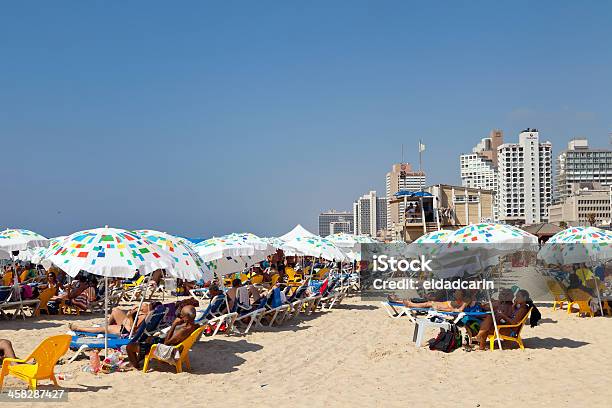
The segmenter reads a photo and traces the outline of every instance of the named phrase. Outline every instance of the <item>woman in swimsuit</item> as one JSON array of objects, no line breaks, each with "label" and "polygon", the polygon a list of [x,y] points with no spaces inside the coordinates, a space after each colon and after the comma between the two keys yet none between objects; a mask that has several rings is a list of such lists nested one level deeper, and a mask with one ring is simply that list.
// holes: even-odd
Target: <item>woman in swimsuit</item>
[{"label": "woman in swimsuit", "polygon": [[[138,309],[137,305],[127,312],[118,308],[113,308],[108,323],[108,333],[122,335],[128,335],[132,329],[134,318]],[[152,310],[151,304],[147,302],[144,302],[138,316],[138,320],[134,328],[134,332],[138,329],[139,325],[144,321],[146,317]],[[105,327],[79,327],[70,322],[69,326],[70,330],[74,331],[90,333],[104,333]]]}]

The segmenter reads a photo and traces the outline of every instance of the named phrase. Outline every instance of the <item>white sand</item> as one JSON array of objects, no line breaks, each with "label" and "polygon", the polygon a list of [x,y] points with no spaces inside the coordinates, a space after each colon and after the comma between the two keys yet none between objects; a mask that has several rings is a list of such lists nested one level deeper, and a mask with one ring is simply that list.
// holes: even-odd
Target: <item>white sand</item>
[{"label": "white sand", "polygon": [[[461,350],[448,354],[416,348],[411,342],[413,326],[406,318],[392,319],[375,303],[364,303],[355,298],[346,300],[339,308],[300,319],[283,327],[254,332],[246,336],[218,336],[213,339],[203,338],[191,352],[192,373],[175,374],[169,367],[153,363],[154,371],[148,373],[134,372],[95,376],[80,370],[89,360],[80,360],[61,369],[74,377],[60,382],[69,392],[69,404],[57,403],[50,406],[116,407],[121,406],[165,407],[178,406],[277,406],[384,406],[437,407],[556,406],[609,406],[612,396],[611,378],[612,372],[612,318],[580,318],[547,308],[541,309],[544,318],[540,326],[523,330],[527,350],[488,351],[467,353]],[[87,314],[79,318],[56,316],[20,321],[0,321],[0,338],[9,338],[13,343],[19,356],[25,356],[44,337],[65,332],[69,321],[77,319],[92,319]],[[21,386],[18,380],[9,377],[4,386]]]}]

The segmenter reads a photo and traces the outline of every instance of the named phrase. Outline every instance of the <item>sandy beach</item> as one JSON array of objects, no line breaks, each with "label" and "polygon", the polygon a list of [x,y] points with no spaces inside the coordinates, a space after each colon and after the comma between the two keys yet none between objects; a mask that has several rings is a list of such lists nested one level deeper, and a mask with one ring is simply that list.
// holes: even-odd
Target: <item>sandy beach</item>
[{"label": "sandy beach", "polygon": [[[97,407],[116,407],[136,404],[149,407],[244,404],[251,406],[268,406],[275,403],[297,406],[403,406],[421,407],[440,406],[484,407],[507,406],[603,406],[612,399],[612,390],[609,386],[609,363],[612,359],[612,342],[609,337],[612,321],[608,318],[582,318],[546,307],[541,308],[543,319],[537,328],[526,327],[523,332],[526,350],[467,352],[460,349],[450,354],[415,348],[411,340],[414,325],[406,318],[390,319],[379,303],[363,302],[356,297],[348,299],[332,311],[306,316],[280,327],[256,331],[250,334],[204,338],[191,350],[192,373],[174,374],[167,365],[155,364],[153,371],[95,375],[81,371],[88,362],[86,357],[60,369],[70,377],[59,383],[69,391],[69,403],[57,403],[52,406],[73,406],[80,404]],[[0,321],[0,337],[12,340],[19,356],[25,356],[43,337],[66,332],[68,323],[77,319],[103,322],[100,317],[85,314],[79,317],[54,316],[22,321]],[[14,387],[23,385],[17,380],[8,377],[4,386]],[[43,381],[39,389],[52,388]]]}]

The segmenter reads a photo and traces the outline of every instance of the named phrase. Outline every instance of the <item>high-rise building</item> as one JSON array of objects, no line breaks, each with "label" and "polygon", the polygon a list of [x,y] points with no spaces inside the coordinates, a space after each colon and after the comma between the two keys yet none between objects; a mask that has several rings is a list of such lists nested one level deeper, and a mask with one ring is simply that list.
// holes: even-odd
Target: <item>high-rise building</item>
[{"label": "high-rise building", "polygon": [[354,233],[368,235],[372,237],[376,237],[380,231],[384,230],[386,226],[387,214],[387,201],[385,197],[377,197],[375,191],[370,191],[369,193],[357,199],[353,204],[353,215]]},{"label": "high-rise building", "polygon": [[498,147],[498,215],[500,221],[512,224],[523,224],[528,225],[545,221],[548,217],[548,208],[552,202],[552,172],[551,168],[552,152],[552,146],[550,142],[539,142],[539,132],[535,129],[527,129],[519,133],[519,143],[505,143]]},{"label": "high-rise building", "polygon": [[420,171],[414,171],[409,163],[401,163],[399,164],[393,164],[391,171],[386,174],[386,185],[387,215],[386,229],[390,231],[394,229],[394,225],[403,225],[405,210],[403,202],[392,202],[395,194],[401,190],[406,190],[415,192],[423,189],[426,181],[426,176],[424,172]]},{"label": "high-rise building", "polygon": [[323,212],[319,214],[319,223],[318,234],[323,237],[333,233],[342,232],[352,233],[354,228],[353,223],[353,213],[349,212],[341,212],[334,210],[328,210],[330,211]]},{"label": "high-rise building", "polygon": [[[460,154],[460,170],[462,186],[472,188],[491,190],[497,192],[497,183],[498,179],[497,170],[497,148],[503,144],[503,132],[500,130],[492,130],[488,138],[484,138],[472,149],[472,153]],[[495,205],[493,210],[494,214],[494,219],[497,220],[497,205]]]},{"label": "high-rise building", "polygon": [[561,202],[572,193],[572,186],[576,183],[598,183],[604,186],[608,186],[612,185],[612,151],[603,149],[591,149],[589,148],[587,139],[576,139],[568,142],[568,148],[560,153],[557,159],[557,164],[555,192],[555,202]]}]

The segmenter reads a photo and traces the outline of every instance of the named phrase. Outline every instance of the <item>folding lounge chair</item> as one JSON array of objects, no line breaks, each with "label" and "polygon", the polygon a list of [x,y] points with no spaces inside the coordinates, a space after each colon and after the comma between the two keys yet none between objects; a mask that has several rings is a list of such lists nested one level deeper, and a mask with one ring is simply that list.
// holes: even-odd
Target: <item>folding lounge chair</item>
[{"label": "folding lounge chair", "polygon": [[207,299],[208,299],[208,288],[194,288],[189,291],[192,297],[199,301],[203,301]]},{"label": "folding lounge chair", "polygon": [[[36,390],[38,380],[50,379],[56,387],[58,384],[54,374],[54,368],[58,360],[65,354],[68,349],[70,341],[70,336],[66,335],[58,335],[44,339],[29,356],[24,359],[3,358],[0,374],[0,390],[2,389],[5,376],[10,375],[18,378],[28,383],[30,389]],[[34,365],[31,361],[35,361]]]},{"label": "folding lounge chair", "polygon": [[20,299],[13,299],[15,296],[15,290],[13,285],[9,287],[3,287],[0,291],[0,300],[4,297],[4,301],[0,301],[0,317],[6,319],[8,317],[4,310],[14,310],[15,312],[12,317],[13,320],[20,316],[25,320],[26,316],[26,308],[31,310],[33,316],[40,302],[38,299],[30,299],[26,300]]},{"label": "folding lounge chair", "polygon": [[[167,310],[164,306],[159,306],[150,314],[138,328],[131,338],[122,337],[116,334],[108,334],[108,348],[118,349],[131,343],[142,341],[150,336],[156,336],[161,324],[165,318]],[[76,335],[71,338],[70,349],[76,349],[75,353],[68,362],[73,362],[80,354],[89,349],[105,349],[104,335],[99,336],[92,333],[80,332],[76,332]]]},{"label": "folding lounge chair", "polygon": [[391,318],[395,318],[395,319],[399,318],[403,316],[407,316],[412,317],[412,313],[414,309],[406,306],[403,303],[387,301],[381,301],[383,308]]},{"label": "folding lounge chair", "polygon": [[216,295],[210,302],[208,308],[204,310],[202,316],[196,319],[196,323],[201,324],[206,324],[215,325],[215,329],[212,336],[215,336],[224,322],[226,324],[228,333],[233,330],[235,320],[238,316],[237,312],[224,313],[221,311],[223,306],[226,304],[225,295]]},{"label": "folding lounge chair", "polygon": [[[253,324],[257,324],[260,320],[262,315],[266,312],[265,306],[268,298],[262,298],[253,310],[243,314],[238,313],[238,315],[235,321],[235,326],[246,326],[242,334],[248,334]],[[236,328],[237,331],[240,332],[240,330]]]},{"label": "folding lounge chair", "polygon": [[281,324],[284,320],[286,314],[289,310],[289,304],[283,304],[282,299],[281,293],[279,287],[272,290],[271,298],[269,298],[272,304],[268,305],[266,302],[265,306],[266,310],[257,317],[255,324],[261,327],[263,326],[262,320],[267,317],[271,320],[268,324],[270,328],[274,323]]}]

